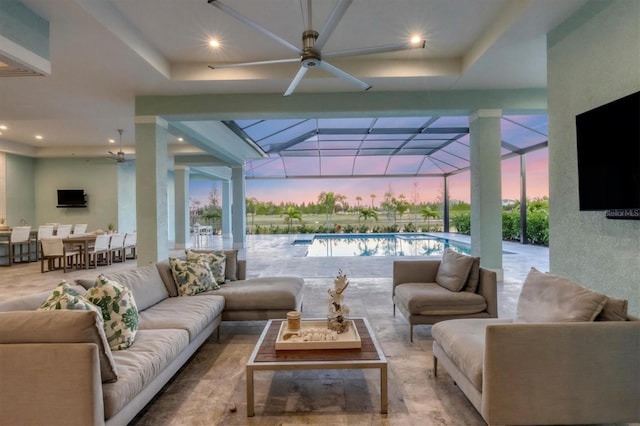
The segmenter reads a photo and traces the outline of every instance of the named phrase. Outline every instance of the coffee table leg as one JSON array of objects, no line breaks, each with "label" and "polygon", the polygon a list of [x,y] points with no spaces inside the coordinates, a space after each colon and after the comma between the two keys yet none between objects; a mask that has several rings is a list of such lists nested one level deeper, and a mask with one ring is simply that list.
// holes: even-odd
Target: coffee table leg
[{"label": "coffee table leg", "polygon": [[254,398],[253,369],[247,366],[246,369],[246,381],[247,403],[247,417],[254,417]]},{"label": "coffee table leg", "polygon": [[380,376],[381,384],[380,388],[381,398],[381,414],[387,414],[388,408],[388,395],[387,382],[388,384],[387,377],[387,366],[386,364],[381,367],[380,372]]}]

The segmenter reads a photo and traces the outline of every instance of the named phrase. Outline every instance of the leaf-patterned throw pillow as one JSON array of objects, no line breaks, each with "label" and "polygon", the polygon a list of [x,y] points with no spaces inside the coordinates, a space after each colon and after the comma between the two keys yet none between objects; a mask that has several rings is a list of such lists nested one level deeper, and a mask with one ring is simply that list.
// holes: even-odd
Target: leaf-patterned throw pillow
[{"label": "leaf-patterned throw pillow", "polygon": [[173,277],[177,285],[179,296],[188,296],[212,290],[220,289],[214,278],[208,262],[200,261],[192,262],[170,257],[169,261],[171,268]]},{"label": "leaf-patterned throw pillow", "polygon": [[223,251],[201,252],[194,252],[190,250],[185,250],[186,260],[191,262],[202,261],[209,263],[210,269],[217,284],[224,284],[225,280],[226,264],[226,256]]},{"label": "leaf-patterned throw pillow", "polygon": [[138,329],[139,319],[138,309],[131,290],[114,281],[110,280],[100,273],[95,285],[89,289],[85,295],[85,298],[94,304],[100,307],[102,311],[105,332],[109,345],[112,350],[121,350],[129,348],[133,344]]},{"label": "leaf-patterned throw pillow", "polygon": [[77,310],[92,310],[98,312],[102,318],[102,313],[98,307],[82,296],[82,294],[72,288],[64,279],[54,290],[44,303],[38,308],[41,310],[54,310],[58,309]]}]

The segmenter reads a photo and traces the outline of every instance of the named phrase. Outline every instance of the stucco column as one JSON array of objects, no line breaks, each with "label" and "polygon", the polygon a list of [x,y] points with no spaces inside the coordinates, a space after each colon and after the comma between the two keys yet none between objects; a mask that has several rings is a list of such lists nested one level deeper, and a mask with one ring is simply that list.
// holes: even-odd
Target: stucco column
[{"label": "stucco column", "polygon": [[233,236],[232,231],[232,210],[231,187],[231,181],[224,180],[221,182],[222,190],[222,230],[221,230],[223,239],[232,239]]},{"label": "stucco column", "polygon": [[168,230],[167,169],[167,124],[165,120],[155,117],[140,116],[136,118],[135,134],[136,138],[136,205],[138,265],[142,266],[159,261],[168,257]]},{"label": "stucco column", "polygon": [[239,165],[237,166],[232,166],[232,193],[233,197],[232,206],[232,223],[231,225],[233,237],[233,248],[245,248],[246,244],[246,216],[245,212],[246,208],[245,195],[245,184],[244,165]]},{"label": "stucco column", "polygon": [[189,194],[190,172],[189,167],[178,166],[174,168],[175,194],[175,249],[182,249],[190,247],[190,225],[189,202]]},{"label": "stucco column", "polygon": [[496,272],[499,281],[503,281],[502,254],[502,216],[501,193],[501,138],[500,119],[503,111],[497,109],[475,111],[470,117],[470,122],[471,202],[471,247],[473,256],[481,256],[481,265]]}]

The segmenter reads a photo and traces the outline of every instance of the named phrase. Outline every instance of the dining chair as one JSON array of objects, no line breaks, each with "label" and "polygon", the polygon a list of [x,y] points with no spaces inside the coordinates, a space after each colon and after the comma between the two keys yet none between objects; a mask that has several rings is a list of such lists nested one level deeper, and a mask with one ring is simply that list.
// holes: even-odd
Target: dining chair
[{"label": "dining chair", "polygon": [[72,226],[71,224],[65,225],[61,224],[57,226],[57,229],[56,236],[60,238],[68,238],[71,233]]},{"label": "dining chair", "polygon": [[[128,258],[133,259],[137,258],[136,246],[137,242],[137,235],[134,231],[134,233],[126,233],[124,241],[124,252],[125,260]],[[129,250],[129,257],[127,257],[127,250]]]},{"label": "dining chair", "polygon": [[85,224],[76,224],[74,225],[72,233],[75,234],[82,234],[86,233],[87,227],[89,225]]},{"label": "dining chair", "polygon": [[36,248],[36,261],[42,256],[42,249],[41,240],[47,238],[52,238],[54,233],[54,225],[40,225],[38,228],[36,243],[37,247]]},{"label": "dining chair", "polygon": [[[41,239],[42,248],[41,265],[41,273],[46,272],[44,266],[46,260],[48,264],[48,271],[59,269],[63,269],[64,273],[66,273],[67,269],[80,265],[80,251],[76,250],[68,250],[61,238],[56,237]],[[56,260],[58,261],[58,267],[55,266]]]},{"label": "dining chair", "polygon": [[[21,226],[17,227],[13,227],[11,233],[8,251],[10,256],[9,260],[9,264],[18,263],[13,260],[18,256],[19,260],[18,262],[24,262],[25,257],[27,262],[31,262],[30,238],[31,226]],[[19,248],[19,253],[16,253],[16,248]]]},{"label": "dining chair", "polygon": [[116,262],[125,262],[124,247],[124,242],[125,234],[119,233],[115,234],[111,234],[111,237],[109,245],[109,255],[111,263]]},{"label": "dining chair", "polygon": [[88,252],[89,256],[89,263],[88,267],[96,267],[102,262],[103,265],[108,265],[111,263],[110,261],[109,242],[110,244],[111,235],[107,234],[101,234],[96,236],[96,239],[92,247],[90,247]]}]

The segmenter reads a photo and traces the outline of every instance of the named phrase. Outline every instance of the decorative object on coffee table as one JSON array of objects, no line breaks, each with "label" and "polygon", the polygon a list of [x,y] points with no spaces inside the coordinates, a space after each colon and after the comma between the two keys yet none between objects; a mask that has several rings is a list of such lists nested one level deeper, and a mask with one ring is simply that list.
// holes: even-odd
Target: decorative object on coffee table
[{"label": "decorative object on coffee table", "polygon": [[328,294],[330,295],[327,324],[329,330],[333,330],[339,333],[342,333],[348,330],[349,323],[347,320],[347,316],[349,313],[349,307],[343,303],[343,293],[350,284],[345,273],[344,275],[340,269],[337,277],[334,281],[334,289],[329,289]]}]

